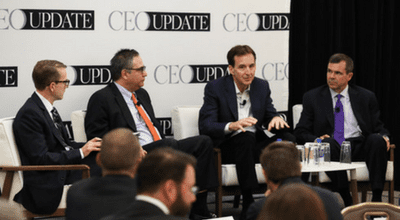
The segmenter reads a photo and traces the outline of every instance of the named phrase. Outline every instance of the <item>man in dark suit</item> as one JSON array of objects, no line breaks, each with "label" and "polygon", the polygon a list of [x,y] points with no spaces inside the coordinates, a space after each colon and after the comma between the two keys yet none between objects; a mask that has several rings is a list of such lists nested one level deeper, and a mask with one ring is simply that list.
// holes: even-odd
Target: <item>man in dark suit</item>
[{"label": "man in dark suit", "polygon": [[139,143],[138,139],[134,135],[132,130],[125,128],[118,128],[107,133],[103,138],[101,147],[101,151],[97,155],[96,160],[98,164],[102,169],[103,177],[95,177],[87,179],[74,183],[68,191],[67,198],[67,204],[66,215],[67,219],[75,220],[98,219],[117,212],[125,208],[135,201],[136,191],[136,181],[135,177],[137,168],[146,153]]},{"label": "man in dark suit", "polygon": [[[69,84],[69,80],[67,78],[66,67],[62,62],[51,60],[38,61],[34,68],[32,76],[36,89],[32,96],[26,102],[17,113],[13,125],[13,130],[22,165],[59,165],[78,164],[85,163],[92,167],[91,175],[96,175],[100,170],[95,163],[95,157],[91,152],[100,150],[100,138],[94,138],[84,145],[70,142],[63,124],[59,115],[53,106],[54,101],[62,99],[65,91]],[[15,201],[22,204],[26,209],[34,213],[43,214],[53,213],[57,208],[60,202],[64,185],[69,184],[81,178],[78,171],[27,171],[23,173],[24,177],[23,188],[14,198]]]},{"label": "man in dark suit", "polygon": [[191,205],[196,199],[195,195],[197,190],[195,175],[196,159],[192,156],[182,152],[168,147],[154,150],[147,155],[139,166],[138,171],[138,194],[134,203],[124,210],[113,215],[107,217],[102,220],[114,220],[132,220],[136,219],[140,220],[149,219],[187,219],[185,217],[191,209]]},{"label": "man in dark suit", "polygon": [[[272,103],[271,92],[267,81],[255,77],[256,65],[256,54],[248,45],[239,45],[232,48],[227,55],[229,66],[230,75],[221,78],[210,82],[206,85],[204,95],[204,102],[199,115],[199,129],[200,133],[211,137],[215,146],[221,149],[223,163],[231,163],[236,164],[237,174],[243,197],[243,214],[250,203],[254,202],[251,190],[258,187],[258,184],[255,171],[255,164],[258,160],[261,150],[271,142],[279,138],[286,140],[295,141],[294,136],[288,133],[285,128],[289,128],[288,124],[282,119],[276,111]],[[263,127],[267,128],[270,132],[273,128],[276,135],[270,139],[265,133]]]},{"label": "man in dark suit", "polygon": [[[169,146],[195,156],[197,161],[196,173],[199,187],[201,191],[197,196],[197,201],[193,206],[192,215],[198,215],[207,217],[211,217],[206,204],[207,196],[207,190],[216,187],[218,184],[212,143],[209,137],[205,136],[197,136],[177,141],[171,138],[164,138],[161,127],[155,116],[150,97],[146,90],[142,88],[147,74],[142,59],[137,51],[133,50],[123,49],[116,53],[111,62],[111,69],[113,80],[114,81],[102,89],[94,93],[89,100],[85,120],[85,128],[88,139],[96,136],[101,137],[106,133],[112,129],[122,127],[128,128],[139,133],[139,141],[143,148],[148,152],[159,147]],[[147,125],[146,118],[150,119]]]},{"label": "man in dark suit", "polygon": [[[333,54],[329,60],[327,71],[327,85],[316,88],[304,94],[303,101],[303,109],[300,120],[296,127],[294,133],[299,142],[312,142],[318,138],[331,144],[331,157],[333,161],[339,161],[340,153],[340,146],[343,140],[351,142],[351,155],[353,161],[365,161],[368,167],[370,180],[372,186],[373,194],[372,201],[381,201],[382,192],[384,184],[387,165],[388,156],[387,152],[390,148],[389,133],[385,128],[379,117],[380,113],[378,103],[374,93],[358,86],[348,84],[353,75],[353,62],[351,58],[344,54]],[[349,190],[347,176],[344,170],[341,172],[327,172],[334,185],[333,191],[339,191],[347,207],[352,204],[351,196]],[[335,125],[339,128],[341,124],[334,119],[341,111],[344,115],[344,122],[340,122],[345,129],[339,129],[342,134],[335,130]]]},{"label": "man in dark suit", "polygon": [[306,185],[301,179],[301,165],[299,159],[299,153],[294,143],[292,143],[285,141],[280,142],[275,142],[267,146],[263,151],[260,157],[261,164],[263,168],[263,172],[268,186],[267,192],[265,193],[266,197],[259,200],[252,204],[248,210],[246,219],[251,220],[256,220],[266,200],[268,200],[268,196],[283,186],[288,186],[292,184],[303,184],[309,187],[316,192],[322,201],[329,220],[339,220],[343,219],[341,212],[341,207],[337,196],[330,191],[329,190],[318,187]]}]

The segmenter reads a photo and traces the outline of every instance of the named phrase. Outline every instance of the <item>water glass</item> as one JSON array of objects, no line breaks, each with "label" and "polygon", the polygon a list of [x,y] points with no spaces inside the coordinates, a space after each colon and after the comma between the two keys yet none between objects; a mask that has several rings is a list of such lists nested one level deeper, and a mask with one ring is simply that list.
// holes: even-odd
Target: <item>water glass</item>
[{"label": "water glass", "polygon": [[351,145],[349,141],[343,141],[341,146],[340,157],[340,162],[343,163],[351,163]]},{"label": "water glass", "polygon": [[310,166],[318,166],[319,164],[319,148],[317,143],[306,143],[306,150],[305,148],[306,156],[306,164]]},{"label": "water glass", "polygon": [[304,165],[306,164],[305,161],[306,163],[305,156],[305,147],[302,145],[298,145],[296,146],[299,152],[299,161],[302,162],[300,163]]},{"label": "water glass", "polygon": [[321,143],[321,148],[325,149],[324,150],[324,162],[330,163],[331,159],[331,155],[330,144],[328,143]]}]

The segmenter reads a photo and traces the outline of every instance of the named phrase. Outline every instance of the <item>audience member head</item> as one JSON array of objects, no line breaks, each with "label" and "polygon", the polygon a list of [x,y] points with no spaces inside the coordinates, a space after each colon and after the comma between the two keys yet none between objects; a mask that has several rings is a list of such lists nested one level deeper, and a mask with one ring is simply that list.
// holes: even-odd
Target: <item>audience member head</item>
[{"label": "audience member head", "polygon": [[173,148],[165,147],[151,151],[142,162],[139,166],[138,171],[138,178],[139,182],[138,190],[138,194],[150,196],[159,200],[167,206],[171,215],[180,216],[184,216],[191,210],[191,205],[196,199],[195,175],[196,159],[192,156],[183,152],[172,149]]},{"label": "audience member head", "polygon": [[256,55],[252,48],[250,46],[246,45],[237,45],[230,49],[230,50],[227,55],[228,64],[233,67],[235,67],[235,56],[241,56],[249,54],[253,54],[254,58],[255,61],[256,59]]},{"label": "audience member head", "polygon": [[268,197],[259,215],[258,216],[257,220],[289,220],[293,219],[302,220],[323,220],[327,219],[327,216],[324,205],[318,194],[306,185],[304,184],[289,184],[281,187],[276,191],[270,195]]},{"label": "audience member head", "polygon": [[136,136],[134,135],[132,130],[125,128],[119,128],[112,130],[105,135],[102,140],[101,150],[97,156],[97,162],[103,171],[103,175],[117,174],[122,175],[127,175],[133,178],[135,175],[137,166],[139,165],[146,153],[141,146]]},{"label": "audience member head", "polygon": [[121,49],[121,50],[117,52],[111,60],[110,62],[111,66],[111,70],[112,78],[116,82],[119,78],[120,80],[122,70],[126,69],[133,68],[133,58],[139,56],[139,54],[136,50],[132,49]]},{"label": "audience member head", "polygon": [[353,60],[348,56],[346,54],[340,53],[335,53],[337,54],[333,54],[329,59],[329,63],[333,63],[337,64],[341,62],[341,61],[345,61],[345,66],[346,74],[353,72],[354,66]]},{"label": "audience member head", "polygon": [[260,159],[261,164],[268,183],[269,182],[274,183],[272,184],[280,185],[282,181],[290,177],[294,177],[301,176],[301,165],[299,159],[299,153],[294,143],[285,141],[281,141],[277,142],[274,142],[268,145],[262,152]]}]

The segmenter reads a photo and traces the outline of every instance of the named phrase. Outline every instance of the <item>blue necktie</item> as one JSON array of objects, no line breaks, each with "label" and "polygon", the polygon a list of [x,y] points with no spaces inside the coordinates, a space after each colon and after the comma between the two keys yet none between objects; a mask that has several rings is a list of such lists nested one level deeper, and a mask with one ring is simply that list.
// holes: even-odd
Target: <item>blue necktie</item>
[{"label": "blue necktie", "polygon": [[334,117],[335,115],[335,122],[334,139],[341,145],[344,140],[345,142],[344,131],[344,115],[342,101],[341,103],[340,98],[342,97],[339,93],[337,96],[337,101],[336,103]]}]

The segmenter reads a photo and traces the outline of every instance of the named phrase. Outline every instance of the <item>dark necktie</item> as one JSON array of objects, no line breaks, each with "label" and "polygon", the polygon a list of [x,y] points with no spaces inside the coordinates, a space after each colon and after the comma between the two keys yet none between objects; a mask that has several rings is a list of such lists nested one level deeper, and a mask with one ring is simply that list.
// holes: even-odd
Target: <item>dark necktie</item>
[{"label": "dark necktie", "polygon": [[60,136],[63,139],[62,144],[67,151],[71,150],[73,148],[69,146],[65,143],[65,142],[63,134],[63,129],[62,131],[63,124],[60,116],[58,112],[55,107],[51,110],[51,111],[53,118],[54,123],[56,127],[59,132]]},{"label": "dark necktie", "polygon": [[340,98],[342,97],[339,93],[337,96],[337,101],[336,103],[334,117],[335,115],[335,122],[334,139],[341,145],[344,140],[345,142],[344,131],[344,115],[342,101],[341,103]]}]

